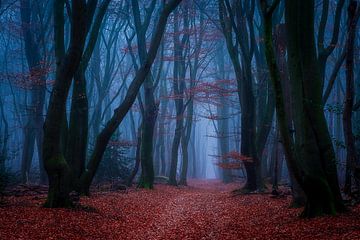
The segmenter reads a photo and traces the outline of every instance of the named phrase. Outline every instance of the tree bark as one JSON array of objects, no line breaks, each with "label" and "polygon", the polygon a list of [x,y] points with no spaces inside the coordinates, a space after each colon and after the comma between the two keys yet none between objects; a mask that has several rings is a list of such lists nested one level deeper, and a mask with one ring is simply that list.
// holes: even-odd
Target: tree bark
[{"label": "tree bark", "polygon": [[86,13],[86,3],[82,1],[72,1],[72,11],[71,22],[72,22],[70,47],[65,54],[64,48],[64,0],[54,0],[54,21],[56,64],[56,72],[55,83],[50,98],[48,110],[44,126],[44,134],[43,151],[44,165],[49,178],[49,188],[47,200],[44,206],[51,207],[64,207],[72,205],[69,197],[70,187],[70,169],[63,155],[61,147],[61,137],[63,128],[66,105],[67,98],[72,79],[79,66],[85,43],[87,29],[85,28],[87,20]]},{"label": "tree bark", "polygon": [[287,0],[285,13],[288,43],[289,69],[293,88],[293,100],[296,150],[299,158],[299,163],[301,167],[301,172],[295,171],[293,172],[302,175],[295,177],[301,184],[307,197],[307,201],[303,216],[310,217],[326,214],[332,214],[344,210],[337,178],[337,172],[334,152],[323,111],[322,98],[322,82],[317,60],[314,36],[314,0],[296,1],[291,1]]},{"label": "tree bark", "polygon": [[353,125],[352,120],[354,100],[354,47],[356,32],[356,26],[359,18],[359,14],[358,5],[357,1],[350,1],[348,9],[348,24],[346,46],[346,84],[345,103],[343,115],[343,128],[345,141],[346,151],[347,151],[346,158],[346,171],[344,192],[350,195],[352,191],[352,175],[355,171],[357,162],[357,154],[355,145],[355,141],[353,131]]}]

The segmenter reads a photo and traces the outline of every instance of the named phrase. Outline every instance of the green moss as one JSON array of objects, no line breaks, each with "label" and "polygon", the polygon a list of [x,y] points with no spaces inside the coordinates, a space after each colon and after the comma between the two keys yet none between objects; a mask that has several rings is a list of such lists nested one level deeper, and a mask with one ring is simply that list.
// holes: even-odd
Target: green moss
[{"label": "green moss", "polygon": [[145,180],[146,179],[141,178],[141,179],[138,185],[139,188],[149,189],[153,189],[153,185],[152,183]]},{"label": "green moss", "polygon": [[67,170],[68,169],[68,165],[63,155],[57,155],[47,160],[45,163],[46,170],[52,172],[56,171],[60,171]]},{"label": "green moss", "polygon": [[70,208],[74,206],[69,196],[70,189],[71,177],[70,170],[67,163],[65,159],[62,155],[58,155],[53,157],[45,162],[45,166],[49,176],[49,187],[47,199],[43,207],[54,208]]}]

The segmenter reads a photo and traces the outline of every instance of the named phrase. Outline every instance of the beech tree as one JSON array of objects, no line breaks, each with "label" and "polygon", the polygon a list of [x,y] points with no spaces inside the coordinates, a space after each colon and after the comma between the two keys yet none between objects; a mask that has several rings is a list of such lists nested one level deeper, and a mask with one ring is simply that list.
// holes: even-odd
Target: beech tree
[{"label": "beech tree", "polygon": [[[158,111],[158,107],[155,101],[154,90],[154,85],[151,73],[149,73],[143,86],[144,90],[143,118],[141,127],[140,158],[142,169],[140,186],[146,188],[153,188],[154,176],[153,156],[154,132]],[[146,47],[146,35],[154,9],[155,9],[156,1],[152,0],[148,9],[147,9],[145,17],[143,21],[141,19],[138,1],[132,0],[132,8],[137,39],[138,53],[140,61],[140,65],[144,64],[148,53]]]},{"label": "beech tree", "polygon": [[[30,169],[35,148],[35,141],[38,153],[40,170],[40,183],[46,183],[46,176],[43,165],[42,153],[43,131],[42,129],[44,122],[43,114],[45,101],[47,71],[46,66],[45,52],[41,50],[42,44],[37,43],[39,42],[44,43],[47,32],[48,24],[51,18],[51,14],[46,14],[47,9],[50,4],[46,1],[43,3],[36,3],[35,1],[23,0],[20,3],[22,29],[24,40],[25,53],[29,70],[30,91],[31,97],[30,103],[27,107],[28,111],[27,118],[24,128],[24,143],[22,157],[22,163],[21,170],[22,182],[28,182],[28,177],[30,173]],[[34,26],[39,24],[42,28]]]},{"label": "beech tree", "polygon": [[288,42],[288,59],[290,78],[292,86],[292,97],[294,113],[293,122],[295,129],[295,138],[291,136],[287,126],[288,115],[285,110],[284,97],[279,73],[274,52],[272,36],[272,13],[280,1],[275,1],[270,5],[265,1],[261,1],[265,24],[266,57],[275,91],[276,98],[277,116],[289,166],[299,184],[305,192],[307,200],[303,216],[310,217],[325,214],[332,214],[346,210],[341,197],[337,175],[335,156],[322,106],[322,86],[318,62],[316,58],[316,49],[314,35],[314,1],[308,0],[306,1],[286,1],[285,8],[286,29]]},{"label": "beech tree", "polygon": [[[110,138],[124,118],[135,100],[140,87],[149,73],[152,64],[154,60],[164,32],[165,31],[167,19],[170,14],[182,0],[173,0],[163,6],[151,44],[146,59],[137,72],[135,77],[129,87],[125,97],[121,104],[115,109],[114,114],[97,137],[95,146],[86,169],[76,182],[72,176],[74,176],[72,169],[67,162],[61,148],[62,130],[64,129],[65,113],[65,104],[72,80],[81,65],[82,58],[85,48],[85,43],[95,12],[97,1],[71,1],[71,25],[70,44],[66,52],[64,45],[64,6],[65,2],[61,0],[55,0],[54,4],[55,48],[57,62],[56,77],[49,104],[48,113],[45,121],[44,132],[44,155],[45,168],[49,177],[49,188],[48,197],[45,206],[52,207],[62,207],[71,205],[69,194],[74,185],[80,192],[89,193],[89,188],[103,155]],[[105,0],[102,4],[106,4]],[[98,12],[98,16],[102,13]]]},{"label": "beech tree", "polygon": [[186,86],[185,79],[186,75],[185,48],[189,40],[189,18],[188,14],[189,8],[188,4],[183,7],[182,13],[184,14],[183,23],[183,29],[184,33],[180,40],[179,33],[180,32],[179,25],[179,11],[175,12],[174,27],[174,34],[173,38],[174,44],[174,50],[173,85],[174,99],[175,103],[176,117],[176,124],[174,136],[172,144],[171,157],[171,162],[169,180],[169,184],[173,185],[177,185],[176,174],[177,176],[178,154],[179,148],[181,141],[183,131],[184,123],[184,119],[183,115],[185,111],[184,100],[184,93]]},{"label": "beech tree", "polygon": [[354,104],[354,47],[356,32],[356,28],[360,15],[360,8],[357,1],[350,1],[348,9],[348,23],[346,45],[346,82],[345,105],[343,115],[343,126],[345,142],[347,152],[346,157],[346,166],[345,187],[344,192],[351,195],[352,182],[352,178],[353,174],[357,174],[355,176],[357,183],[359,180],[359,163],[357,159],[358,158],[355,145],[355,140],[353,132],[353,120],[352,120]]},{"label": "beech tree", "polygon": [[[258,106],[254,92],[255,81],[252,72],[252,62],[255,52],[259,51],[255,40],[254,17],[256,5],[256,1],[236,2],[232,4],[227,0],[219,0],[218,2],[220,25],[225,38],[228,51],[234,70],[238,87],[238,95],[241,108],[241,155],[249,157],[253,160],[244,162],[247,177],[247,181],[246,185],[242,191],[248,192],[263,188],[263,183],[261,171],[261,160],[260,155],[263,151],[270,129],[274,107],[273,101],[271,99],[271,88],[264,88],[268,91],[269,96],[261,108],[269,112],[256,116],[256,107]],[[261,52],[257,53],[261,57]],[[257,66],[261,66],[260,61]],[[257,129],[257,123],[259,123],[259,127]]]}]

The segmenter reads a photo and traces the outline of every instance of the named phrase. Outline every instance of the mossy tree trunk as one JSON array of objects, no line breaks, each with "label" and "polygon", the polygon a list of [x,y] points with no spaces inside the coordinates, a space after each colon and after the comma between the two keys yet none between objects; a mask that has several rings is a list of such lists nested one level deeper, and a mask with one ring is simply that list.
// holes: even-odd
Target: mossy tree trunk
[{"label": "mossy tree trunk", "polygon": [[[72,10],[71,15],[71,20],[70,43],[68,48],[65,52],[64,27],[65,23],[64,14],[64,8],[65,2],[62,0],[56,0],[54,3],[54,34],[56,62],[56,72],[55,83],[51,95],[47,115],[44,126],[44,136],[43,149],[44,165],[49,178],[49,191],[47,200],[44,206],[51,207],[66,207],[72,204],[69,197],[69,192],[75,188],[78,188],[77,182],[82,170],[83,163],[80,166],[73,164],[79,160],[73,158],[75,153],[80,153],[75,157],[79,157],[81,162],[84,162],[86,153],[87,129],[87,102],[86,98],[79,103],[77,98],[73,103],[70,131],[68,135],[66,115],[66,103],[72,81],[75,75],[78,81],[76,86],[74,87],[75,95],[86,93],[84,72],[89,61],[97,38],[98,31],[110,0],[102,1],[93,24],[93,19],[97,6],[98,1],[92,0],[87,2],[81,1],[73,1],[71,5]],[[67,140],[73,141],[74,145],[80,147],[75,151],[68,151],[68,144]],[[91,32],[85,49],[85,42],[91,28]],[[78,137],[74,132],[79,133]],[[80,128],[80,133],[76,131]]]},{"label": "mossy tree trunk", "polygon": [[272,38],[272,29],[271,16],[279,1],[275,2],[270,8],[265,1],[261,1],[266,26],[265,30],[267,51],[266,56],[276,94],[276,102],[279,125],[290,169],[306,194],[307,200],[303,216],[312,217],[327,214],[333,214],[344,209],[337,180],[337,173],[334,154],[323,111],[321,95],[322,96],[321,80],[317,63],[314,36],[314,0],[309,0],[303,1],[286,1],[285,11],[288,45],[289,69],[292,86],[292,94],[294,114],[295,138],[295,143],[287,128],[287,119],[279,71],[277,67]]},{"label": "mossy tree trunk", "polygon": [[357,154],[355,144],[355,140],[353,132],[353,125],[352,121],[354,101],[354,95],[355,91],[354,86],[354,47],[356,32],[356,28],[360,13],[357,1],[350,1],[348,9],[348,25],[346,45],[346,82],[345,105],[343,115],[343,127],[346,149],[347,152],[346,157],[346,167],[345,188],[344,190],[346,194],[351,194],[352,190],[352,176],[355,171],[355,167],[357,163]]},{"label": "mossy tree trunk", "polygon": [[86,12],[87,6],[83,1],[72,1],[72,7],[70,45],[65,53],[64,38],[64,0],[54,0],[54,22],[56,65],[56,72],[55,83],[50,98],[47,116],[45,121],[44,128],[43,156],[45,169],[48,175],[49,181],[49,188],[48,197],[45,206],[50,207],[66,207],[71,205],[69,194],[70,190],[69,183],[70,169],[64,157],[61,147],[61,138],[65,118],[66,102],[73,77],[79,66],[85,43],[87,29],[86,28],[87,16]]}]

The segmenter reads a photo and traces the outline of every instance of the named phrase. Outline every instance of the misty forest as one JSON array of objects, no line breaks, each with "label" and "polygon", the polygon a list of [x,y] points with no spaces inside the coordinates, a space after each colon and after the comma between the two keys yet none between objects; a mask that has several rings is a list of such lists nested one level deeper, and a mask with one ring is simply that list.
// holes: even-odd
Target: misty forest
[{"label": "misty forest", "polygon": [[0,239],[182,239],[360,239],[360,30],[360,1],[353,0],[0,0]]}]

